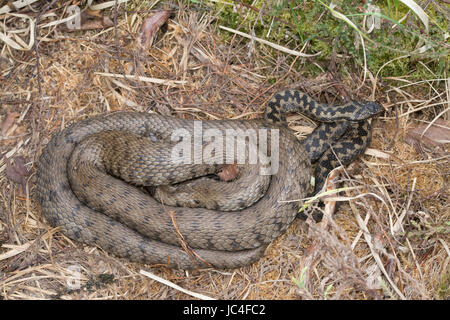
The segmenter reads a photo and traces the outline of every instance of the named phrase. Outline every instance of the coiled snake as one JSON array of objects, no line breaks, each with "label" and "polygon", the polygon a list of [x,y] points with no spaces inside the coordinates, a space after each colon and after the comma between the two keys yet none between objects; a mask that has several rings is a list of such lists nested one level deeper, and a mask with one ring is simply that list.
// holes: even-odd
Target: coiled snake
[{"label": "coiled snake", "polygon": [[[225,135],[230,128],[238,132],[255,129],[268,132],[268,142],[278,142],[278,150],[271,150],[278,153],[278,170],[271,177],[266,193],[251,206],[237,211],[223,211],[200,208],[187,208],[163,205],[149,196],[147,192],[123,181],[131,182],[138,186],[176,183],[217,171],[221,166],[215,163],[207,165],[196,162],[193,154],[194,163],[174,165],[171,140],[174,130],[182,128],[187,135],[195,135],[194,121],[138,112],[122,112],[102,115],[74,123],[54,136],[44,149],[37,164],[36,192],[45,217],[52,226],[60,226],[66,235],[75,240],[100,247],[113,254],[135,261],[177,268],[188,269],[212,266],[216,268],[235,268],[252,263],[262,256],[268,244],[285,231],[297,215],[300,203],[282,201],[301,199],[307,195],[310,183],[311,160],[315,161],[320,158],[315,172],[316,180],[315,191],[319,190],[328,171],[337,165],[336,153],[344,164],[350,162],[364,150],[370,140],[370,127],[366,119],[382,111],[381,105],[375,102],[353,102],[340,106],[330,106],[316,103],[305,94],[294,90],[286,90],[277,94],[269,101],[263,120],[230,120],[202,121],[202,134],[213,129]],[[285,124],[285,112],[299,111],[308,116],[324,122],[303,142],[299,142]],[[180,245],[180,234],[192,250],[196,255],[188,254]],[[331,140],[334,152],[327,150]],[[203,140],[199,148],[207,148]],[[240,186],[245,193],[246,184]]]}]

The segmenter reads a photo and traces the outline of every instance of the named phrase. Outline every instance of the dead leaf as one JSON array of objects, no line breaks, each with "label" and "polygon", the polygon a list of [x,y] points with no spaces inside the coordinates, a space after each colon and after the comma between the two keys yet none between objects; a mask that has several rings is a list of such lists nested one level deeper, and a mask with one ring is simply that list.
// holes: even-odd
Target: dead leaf
[{"label": "dead leaf", "polygon": [[101,13],[100,14],[100,10],[93,10],[88,8],[83,12],[85,13],[92,17],[97,17],[101,18],[103,17]]},{"label": "dead leaf", "polygon": [[221,181],[223,181],[227,182],[232,180],[235,179],[239,171],[237,164],[226,164],[228,165],[224,165],[221,170],[217,175],[218,175]]},{"label": "dead leaf", "polygon": [[7,177],[12,181],[21,185],[22,187],[21,192],[22,190],[22,195],[26,195],[26,184],[28,176],[32,173],[25,167],[25,160],[22,156],[18,156],[14,158],[14,164],[12,164],[8,158],[4,157],[6,166],[5,172]]},{"label": "dead leaf", "polygon": [[427,130],[428,124],[421,124],[414,127],[408,130],[405,136],[405,142],[411,145],[415,148],[418,153],[424,153],[424,148],[427,151],[433,151],[433,149],[440,148],[445,144],[450,142],[450,122],[439,119],[437,119]]},{"label": "dead leaf", "polygon": [[71,32],[83,30],[89,30],[102,29],[114,26],[113,21],[109,17],[101,15],[99,11],[87,10],[80,13],[80,28],[68,28],[64,25],[61,25],[61,27],[64,31]]},{"label": "dead leaf", "polygon": [[80,29],[83,30],[88,30],[101,29],[111,27],[115,24],[113,22],[109,17],[105,16],[101,18],[91,19],[86,20],[83,24],[83,21]]},{"label": "dead leaf", "polygon": [[162,10],[157,12],[151,16],[146,17],[140,28],[137,38],[140,45],[145,49],[149,48],[152,44],[157,31],[162,27],[169,17],[171,11],[167,10]]},{"label": "dead leaf", "polygon": [[1,134],[6,136],[8,131],[14,123],[15,119],[20,116],[20,114],[16,112],[9,112],[9,110],[5,120],[3,122],[1,126]]}]

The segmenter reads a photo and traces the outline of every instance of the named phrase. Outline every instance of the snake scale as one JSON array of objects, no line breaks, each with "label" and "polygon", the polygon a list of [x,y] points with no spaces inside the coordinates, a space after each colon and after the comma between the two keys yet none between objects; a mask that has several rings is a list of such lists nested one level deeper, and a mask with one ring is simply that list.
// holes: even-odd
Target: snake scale
[{"label": "snake scale", "polygon": [[[186,208],[161,204],[139,186],[171,184],[217,172],[221,166],[217,164],[175,164],[171,160],[171,146],[166,144],[175,129],[180,128],[194,135],[194,120],[190,120],[137,112],[120,112],[98,116],[74,123],[53,136],[42,152],[37,165],[36,194],[44,215],[51,226],[59,226],[69,238],[91,245],[96,245],[113,254],[134,261],[184,269],[208,267],[223,268],[235,268],[252,263],[262,256],[268,244],[286,230],[297,215],[300,203],[282,201],[300,199],[307,196],[310,183],[311,160],[318,163],[315,170],[316,182],[315,192],[319,190],[328,172],[338,165],[335,155],[345,164],[351,161],[363,151],[370,140],[370,127],[367,119],[383,110],[378,102],[351,102],[338,107],[317,103],[305,94],[295,90],[286,90],[274,95],[267,105],[263,120],[214,120],[202,121],[202,130],[214,129],[225,134],[226,130],[267,130],[269,143],[278,139],[278,171],[271,176],[266,192],[249,207],[235,211],[224,211],[201,208]],[[296,111],[323,122],[306,140],[301,143],[285,125],[285,113]],[[247,188],[247,181],[239,186],[243,191],[263,192],[257,188]],[[193,249],[191,253],[180,246],[180,235],[184,244]],[[333,145],[333,153],[329,147],[330,140]]]}]

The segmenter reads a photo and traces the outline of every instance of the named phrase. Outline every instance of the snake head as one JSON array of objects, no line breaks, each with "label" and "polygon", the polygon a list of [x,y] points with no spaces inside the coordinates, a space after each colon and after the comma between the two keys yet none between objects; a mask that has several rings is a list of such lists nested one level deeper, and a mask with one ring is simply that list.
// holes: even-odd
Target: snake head
[{"label": "snake head", "polygon": [[355,102],[355,104],[359,106],[358,110],[355,113],[354,118],[356,119],[351,119],[358,121],[370,118],[371,117],[382,112],[384,110],[383,106],[379,103],[375,101],[364,101],[362,102]]}]

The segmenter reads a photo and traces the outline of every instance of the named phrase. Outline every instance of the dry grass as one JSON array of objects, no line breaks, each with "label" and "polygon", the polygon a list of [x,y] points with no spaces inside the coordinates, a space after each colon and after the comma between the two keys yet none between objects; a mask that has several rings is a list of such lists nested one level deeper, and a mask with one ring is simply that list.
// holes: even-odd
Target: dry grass
[{"label": "dry grass", "polygon": [[[135,37],[145,13],[117,14],[117,26],[100,31],[65,33],[51,26],[39,29],[39,73],[37,73],[35,52],[14,50],[5,46],[1,52],[0,97],[0,124],[14,111],[20,114],[6,134],[2,135],[0,147],[0,299],[187,299],[189,295],[141,275],[139,271],[143,269],[193,292],[220,299],[376,299],[382,298],[431,299],[449,298],[450,267],[449,234],[450,209],[448,199],[448,152],[419,154],[403,141],[408,129],[419,121],[432,121],[450,101],[449,81],[410,83],[406,87],[392,86],[388,89],[369,79],[361,84],[362,74],[351,74],[348,79],[337,79],[327,73],[316,79],[306,79],[287,62],[286,55],[259,45],[248,55],[247,40],[237,36],[225,44],[217,35],[217,26],[210,23],[210,17],[179,9],[169,22],[167,34],[161,34],[148,51],[137,51]],[[344,175],[347,186],[360,186],[357,190],[349,190],[340,194],[353,200],[345,201],[327,225],[301,221],[294,222],[287,232],[269,246],[264,258],[253,265],[235,270],[207,270],[188,272],[135,264],[109,255],[100,249],[75,243],[45,222],[33,197],[35,161],[52,134],[71,122],[102,113],[118,110],[148,111],[196,119],[251,118],[261,117],[265,102],[276,92],[287,87],[302,89],[321,102],[337,103],[342,92],[355,99],[367,99],[372,93],[386,108],[385,115],[373,121],[373,140],[370,151]],[[12,159],[21,154],[27,161],[26,166],[33,171],[23,193],[19,185],[6,177],[5,157]],[[300,116],[291,116],[288,124],[302,135],[313,127]],[[12,29],[26,28],[29,21],[3,14],[7,26]],[[55,20],[66,9],[62,1],[52,7],[53,16],[41,16],[41,24]],[[69,290],[77,271],[81,276],[81,290]],[[265,78],[268,69],[278,81],[271,84]],[[113,77],[105,74],[136,75],[148,78]],[[168,80],[161,84],[147,78]],[[305,58],[304,63],[314,62],[314,58]]]}]

